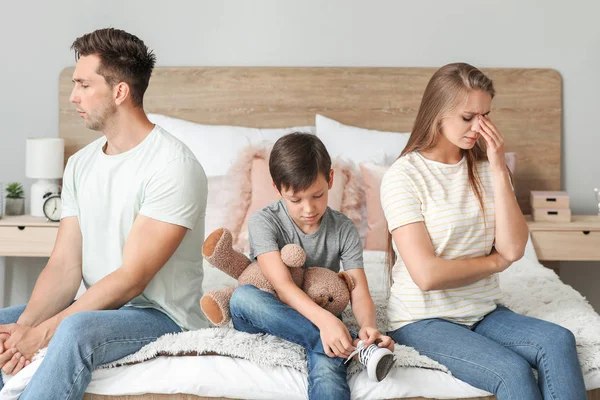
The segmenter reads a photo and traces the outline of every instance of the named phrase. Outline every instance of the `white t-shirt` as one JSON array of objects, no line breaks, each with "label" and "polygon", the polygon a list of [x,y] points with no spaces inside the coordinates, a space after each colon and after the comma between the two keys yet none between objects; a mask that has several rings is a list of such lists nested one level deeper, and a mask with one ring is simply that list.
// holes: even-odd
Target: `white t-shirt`
[{"label": "white t-shirt", "polygon": [[124,246],[137,215],[141,214],[156,220],[183,226],[189,229],[177,250],[147,286],[143,293],[129,302],[130,306],[155,308],[167,314],[183,329],[198,329],[209,325],[198,303],[202,293],[203,267],[202,249],[207,195],[207,179],[201,165],[186,145],[157,125],[139,145],[128,151],[117,155],[107,156],[102,149],[106,142],[106,137],[100,138],[79,151],[70,158],[65,169],[62,192],[62,217],[78,216],[82,237],[82,264],[84,285],[88,288],[121,267]]},{"label": "white t-shirt", "polygon": [[[467,161],[465,157],[457,164],[444,164],[427,159],[417,152],[412,152],[398,159],[384,175],[381,186],[381,201],[390,232],[404,225],[422,221],[427,228],[436,256],[445,259],[468,259],[489,255],[495,239],[495,221],[493,179],[489,162],[478,162],[477,169],[483,190],[482,194],[485,213],[485,221],[477,198],[469,185]],[[397,259],[392,272],[393,281],[388,308],[390,330],[395,330],[410,323],[425,319],[438,318],[465,325],[471,326],[496,308],[496,302],[500,295],[498,276],[494,274],[477,282],[460,288],[423,292],[412,279],[402,259],[396,250]]]}]

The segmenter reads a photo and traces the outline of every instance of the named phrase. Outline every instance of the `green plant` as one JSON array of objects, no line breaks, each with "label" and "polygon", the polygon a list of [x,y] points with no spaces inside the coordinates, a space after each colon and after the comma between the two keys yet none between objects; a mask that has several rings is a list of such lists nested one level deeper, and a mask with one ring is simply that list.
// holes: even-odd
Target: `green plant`
[{"label": "green plant", "polygon": [[24,191],[21,183],[15,182],[8,184],[6,188],[7,198],[15,199],[19,199],[24,197]]}]

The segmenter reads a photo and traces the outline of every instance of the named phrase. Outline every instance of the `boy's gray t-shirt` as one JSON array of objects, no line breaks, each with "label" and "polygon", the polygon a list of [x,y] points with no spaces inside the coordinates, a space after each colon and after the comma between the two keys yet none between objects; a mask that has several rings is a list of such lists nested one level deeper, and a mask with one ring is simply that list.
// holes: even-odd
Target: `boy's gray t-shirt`
[{"label": "boy's gray t-shirt", "polygon": [[260,255],[268,252],[281,250],[286,244],[294,243],[300,245],[305,251],[307,256],[304,268],[317,266],[329,268],[335,272],[340,272],[340,260],[344,270],[359,268],[364,268],[362,244],[357,230],[353,222],[345,215],[328,207],[323,216],[318,230],[310,234],[303,233],[290,216],[282,199],[254,213],[248,222],[250,257],[253,261]]}]

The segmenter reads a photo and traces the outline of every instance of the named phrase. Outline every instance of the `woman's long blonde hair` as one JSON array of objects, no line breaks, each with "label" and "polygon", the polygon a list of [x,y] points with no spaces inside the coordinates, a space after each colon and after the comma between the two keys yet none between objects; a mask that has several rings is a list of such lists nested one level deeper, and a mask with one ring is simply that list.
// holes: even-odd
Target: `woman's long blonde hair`
[{"label": "woman's long blonde hair", "polygon": [[[478,69],[466,63],[453,63],[442,67],[434,73],[425,90],[422,99],[409,140],[399,157],[415,151],[423,151],[428,150],[436,146],[442,133],[442,119],[450,115],[460,102],[465,100],[468,93],[474,90],[481,90],[487,92],[493,98],[495,94],[492,80],[485,75]],[[483,204],[481,183],[477,171],[477,161],[487,160],[486,149],[478,140],[473,148],[465,151],[468,169],[469,184],[479,202],[481,208],[483,211]],[[396,258],[392,245],[392,237],[388,230],[387,258],[386,258],[391,280],[391,274]]]}]

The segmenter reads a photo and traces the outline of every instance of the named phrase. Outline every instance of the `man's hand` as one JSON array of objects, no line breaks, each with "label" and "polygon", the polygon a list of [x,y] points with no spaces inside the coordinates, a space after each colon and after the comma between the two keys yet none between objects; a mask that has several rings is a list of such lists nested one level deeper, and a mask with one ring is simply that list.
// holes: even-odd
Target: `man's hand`
[{"label": "man's hand", "polygon": [[334,357],[348,358],[353,350],[355,349],[352,343],[352,339],[348,330],[344,323],[338,318],[332,315],[323,326],[319,326],[320,331],[320,335],[324,350],[327,356]]},{"label": "man's hand", "polygon": [[11,349],[6,348],[5,343],[5,341],[9,338],[9,334],[0,334],[0,370],[8,360],[10,360],[16,351],[11,351]]},{"label": "man's hand", "polygon": [[0,326],[0,333],[7,333],[11,336],[4,342],[4,347],[8,349],[17,349],[18,353],[25,358],[26,362],[31,360],[37,351],[47,346],[49,341],[46,332],[40,327],[34,328],[24,325],[12,324],[8,325]]},{"label": "man's hand", "polygon": [[[15,347],[10,348],[10,343],[7,343],[11,337],[6,333],[0,333],[0,368],[8,375],[14,375],[27,365],[30,363]],[[0,330],[7,330],[16,331],[16,329],[12,326],[17,324],[13,324],[11,325],[4,325],[0,326]]]},{"label": "man's hand", "polygon": [[364,342],[365,348],[374,343],[378,344],[378,347],[387,348],[393,352],[394,350],[394,342],[392,338],[388,336],[381,334],[376,328],[368,326],[363,326],[360,330],[358,335],[360,339]]}]

